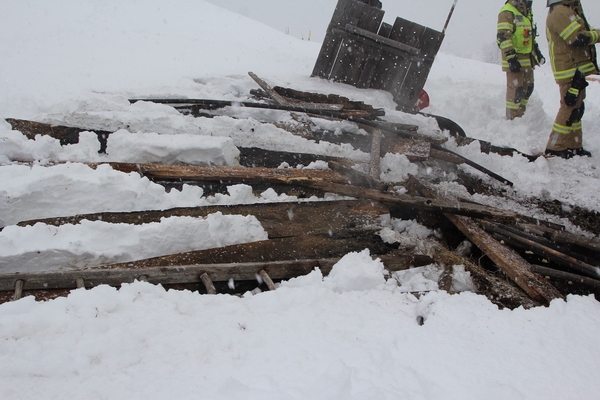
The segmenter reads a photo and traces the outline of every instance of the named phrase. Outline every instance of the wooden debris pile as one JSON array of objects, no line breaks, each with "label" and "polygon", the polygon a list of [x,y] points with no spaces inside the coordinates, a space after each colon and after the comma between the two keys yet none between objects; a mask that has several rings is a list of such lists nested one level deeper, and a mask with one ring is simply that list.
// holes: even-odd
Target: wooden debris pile
[{"label": "wooden debris pile", "polygon": [[[231,293],[230,280],[236,281],[236,292],[259,287],[263,290],[274,290],[277,281],[305,274],[318,266],[326,275],[336,261],[348,253],[368,248],[373,256],[381,258],[390,272],[436,263],[443,271],[439,283],[440,289],[452,292],[452,266],[461,264],[469,271],[478,291],[500,306],[509,307],[544,305],[569,293],[600,293],[600,240],[567,233],[562,226],[509,211],[475,203],[468,199],[449,198],[435,190],[435,186],[414,176],[402,183],[409,192],[403,194],[379,180],[381,156],[390,153],[404,154],[413,162],[468,164],[509,186],[509,181],[469,160],[444,148],[445,135],[420,132],[416,126],[389,123],[380,119],[381,110],[337,96],[317,95],[284,88],[272,88],[256,75],[250,74],[262,89],[254,92],[263,102],[235,103],[248,107],[272,108],[302,114],[305,121],[315,117],[349,121],[366,131],[366,136],[349,132],[334,135],[324,131],[310,131],[319,140],[348,143],[372,155],[365,174],[354,167],[357,161],[311,154],[270,151],[258,148],[240,148],[240,167],[111,163],[112,168],[125,172],[135,172],[169,188],[190,184],[202,186],[206,193],[219,192],[231,184],[244,183],[259,191],[269,188],[299,197],[302,202],[189,208],[125,213],[108,213],[72,216],[21,222],[23,226],[41,222],[51,225],[75,224],[84,219],[118,223],[141,224],[172,216],[202,217],[212,213],[255,215],[268,234],[268,240],[86,269],[0,274],[0,301],[7,301],[29,293],[45,298],[63,294],[77,287],[89,288],[101,284],[117,285],[137,279],[172,287],[197,290],[202,293]],[[443,228],[444,240],[427,240],[425,246],[403,246],[384,242],[378,233],[382,230],[381,216],[405,219],[415,219],[429,227]],[[84,127],[53,126],[36,122],[8,119],[9,123],[28,137],[43,134],[56,138],[64,145],[77,142],[79,132],[89,130]],[[234,102],[185,99],[144,99],[172,105],[182,113],[210,117]],[[278,169],[283,162],[306,165],[315,161],[326,161],[330,170]],[[453,250],[465,239],[477,247],[469,258]],[[330,201],[307,201],[313,195],[323,197],[324,192],[345,196],[346,200]],[[96,132],[104,150],[112,132]]]}]

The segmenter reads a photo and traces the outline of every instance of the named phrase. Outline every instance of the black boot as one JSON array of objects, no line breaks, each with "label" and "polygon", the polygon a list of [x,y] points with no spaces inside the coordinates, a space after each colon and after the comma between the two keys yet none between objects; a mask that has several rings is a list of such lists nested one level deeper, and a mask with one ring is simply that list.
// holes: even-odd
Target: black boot
[{"label": "black boot", "polygon": [[547,156],[556,157],[560,157],[565,159],[569,159],[573,157],[575,154],[571,151],[568,149],[560,151],[559,151],[547,149],[545,151],[545,155]]},{"label": "black boot", "polygon": [[588,151],[583,148],[579,148],[575,149],[567,149],[574,155],[579,156],[592,157],[592,153]]}]

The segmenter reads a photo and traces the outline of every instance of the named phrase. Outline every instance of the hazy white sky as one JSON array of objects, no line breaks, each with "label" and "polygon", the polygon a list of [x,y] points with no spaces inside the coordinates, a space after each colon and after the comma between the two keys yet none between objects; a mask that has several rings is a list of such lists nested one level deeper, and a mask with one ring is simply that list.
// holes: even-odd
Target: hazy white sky
[{"label": "hazy white sky", "polygon": [[[338,0],[207,0],[215,4],[260,21],[283,32],[289,31],[292,36],[307,39],[310,31],[313,41],[322,41],[326,29]],[[497,15],[504,4],[504,0],[459,0],[447,31],[442,51],[469,57],[478,58],[484,47],[495,44]],[[443,27],[454,0],[382,0],[385,13],[384,21],[391,23],[399,16],[440,31]],[[540,29],[540,42],[544,50],[546,46],[544,26],[547,13],[546,0],[534,0],[534,13]],[[596,0],[582,0],[589,22],[594,26],[600,26],[600,2]],[[307,14],[307,7],[315,11]]]}]

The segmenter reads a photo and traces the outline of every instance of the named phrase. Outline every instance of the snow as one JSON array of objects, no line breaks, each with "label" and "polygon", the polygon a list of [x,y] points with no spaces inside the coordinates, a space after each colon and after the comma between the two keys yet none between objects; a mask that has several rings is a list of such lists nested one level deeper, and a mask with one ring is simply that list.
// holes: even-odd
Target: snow
[{"label": "snow", "polygon": [[[600,306],[592,297],[570,296],[545,308],[500,310],[484,297],[470,292],[472,284],[463,266],[453,266],[453,289],[462,293],[451,295],[437,289],[437,270],[433,265],[387,276],[384,264],[366,251],[345,255],[326,278],[318,271],[282,283],[276,292],[205,296],[186,291],[171,291],[139,281],[117,289],[104,286],[74,291],[67,297],[36,304],[31,297],[0,305],[0,397],[4,399],[56,398],[133,399],[192,398],[215,399],[590,399],[599,397],[597,373],[600,348],[594,334],[600,326]],[[335,93],[385,109],[388,120],[419,124],[424,132],[437,128],[433,120],[396,113],[390,94],[309,78],[321,44],[288,36],[272,28],[204,1],[62,0],[47,2],[0,0],[0,118],[19,118],[118,132],[108,138],[107,154],[98,154],[99,145],[94,132],[83,133],[79,144],[62,147],[48,136],[29,140],[0,119],[0,247],[0,272],[77,268],[265,239],[267,234],[254,216],[212,214],[205,218],[166,218],[158,222],[135,226],[97,221],[55,227],[41,223],[26,227],[15,226],[21,221],[89,213],[153,210],[195,206],[300,201],[294,197],[268,190],[256,196],[246,184],[229,187],[228,193],[206,196],[201,189],[187,185],[171,192],[136,173],[121,173],[105,165],[94,169],[81,163],[105,161],[192,163],[203,165],[236,165],[237,147],[255,146],[273,150],[289,149],[367,161],[369,156],[350,147],[308,141],[263,121],[293,123],[288,113],[232,107],[227,115],[212,119],[186,117],[167,105],[128,102],[128,98],[181,97],[245,101],[256,84],[246,74],[251,70],[272,84],[323,93]],[[454,119],[471,136],[531,153],[542,152],[559,103],[549,65],[536,70],[536,89],[525,117],[513,122],[504,120],[504,75],[498,66],[456,56],[442,48],[426,86],[432,105],[425,111]],[[590,83],[584,124],[584,144],[596,158],[527,160],[480,153],[476,145],[451,148],[516,183],[506,194],[517,200],[538,197],[600,211],[598,156],[600,152],[600,86]],[[437,234],[413,221],[387,220],[380,235],[389,241],[410,242]],[[404,156],[388,155],[382,159],[382,180],[395,183],[410,174],[434,174],[439,172],[410,163]],[[518,203],[480,194],[475,201],[529,213]],[[439,0],[431,20],[437,29],[451,5]],[[469,20],[457,11],[448,32]],[[310,6],[294,10],[299,21],[312,15]],[[453,194],[465,192],[457,183],[446,183],[441,186]],[[343,124],[317,119],[317,125],[340,130]],[[318,164],[290,168],[324,168]]]}]

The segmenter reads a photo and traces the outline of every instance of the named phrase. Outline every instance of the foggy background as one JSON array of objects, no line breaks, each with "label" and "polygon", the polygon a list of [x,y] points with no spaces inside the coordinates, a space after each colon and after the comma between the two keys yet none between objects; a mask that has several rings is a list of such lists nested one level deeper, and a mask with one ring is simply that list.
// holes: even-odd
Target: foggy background
[{"label": "foggy background", "polygon": [[[266,24],[280,31],[301,39],[322,42],[328,25],[338,0],[208,0],[209,2]],[[503,7],[505,0],[458,0],[455,11],[446,32],[446,37],[440,51],[487,62],[487,53],[498,50],[495,44],[498,11]],[[404,18],[439,31],[443,28],[454,0],[381,0],[385,12],[384,21],[392,24],[397,16]],[[534,0],[534,20],[538,25],[539,36],[538,40],[545,56],[548,57],[545,29],[545,21],[547,13],[546,0]],[[582,3],[589,23],[596,27],[600,26],[600,2],[596,0],[583,0]],[[312,13],[305,12],[308,7]]]}]

